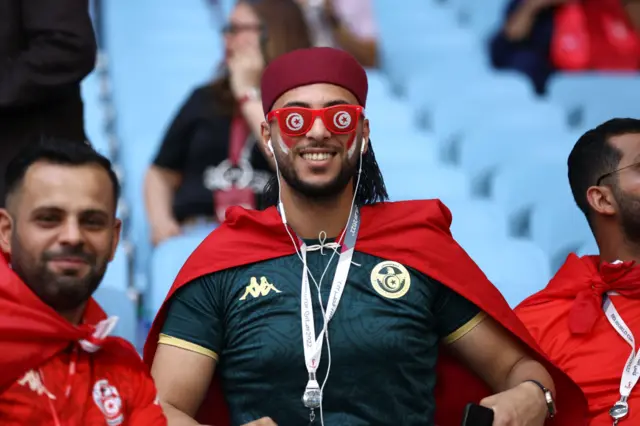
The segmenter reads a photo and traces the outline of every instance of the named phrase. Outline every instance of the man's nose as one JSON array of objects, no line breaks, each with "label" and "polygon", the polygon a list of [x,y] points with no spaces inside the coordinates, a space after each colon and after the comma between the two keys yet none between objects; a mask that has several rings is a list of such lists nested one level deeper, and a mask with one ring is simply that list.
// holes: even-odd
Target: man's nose
[{"label": "man's nose", "polygon": [[80,225],[77,220],[73,219],[69,219],[64,222],[60,234],[60,243],[62,244],[71,245],[75,246],[82,243],[83,241],[82,231],[81,230]]},{"label": "man's nose", "polygon": [[310,139],[317,140],[317,141],[329,139],[331,136],[331,132],[329,132],[321,118],[317,117],[314,121],[310,129],[305,136]]}]

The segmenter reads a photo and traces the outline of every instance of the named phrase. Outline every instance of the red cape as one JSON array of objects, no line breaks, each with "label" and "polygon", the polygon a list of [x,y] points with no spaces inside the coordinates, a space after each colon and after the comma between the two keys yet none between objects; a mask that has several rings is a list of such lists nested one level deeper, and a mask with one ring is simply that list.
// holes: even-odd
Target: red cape
[{"label": "red cape", "polygon": [[[4,255],[0,255],[0,393],[8,388],[26,372],[41,365],[68,347],[72,343],[85,339],[89,339],[93,332],[93,325],[108,317],[93,299],[88,300],[83,319],[84,325],[78,327],[71,324],[38,298],[20,279],[11,269]],[[108,337],[102,343],[100,351],[106,351],[118,358],[119,363],[129,362],[136,363],[140,362],[133,346],[121,338]]]},{"label": "red cape", "polygon": [[[544,357],[535,342],[501,295],[450,234],[451,215],[448,209],[438,200],[375,204],[361,208],[361,224],[355,250],[374,256],[395,261],[415,269],[441,282],[474,303],[530,348],[533,356],[543,362],[553,377],[556,386],[558,411],[554,424],[565,426],[587,425],[586,402],[579,388]],[[284,229],[278,212],[274,207],[261,212],[234,207],[227,212],[225,223],[209,235],[189,258],[179,273],[151,328],[144,350],[144,360],[151,367],[157,346],[158,338],[167,313],[167,301],[177,289],[201,276],[226,269],[293,254],[294,250],[292,243]],[[438,361],[436,395],[436,424],[443,426],[456,426],[460,424],[464,407],[468,402],[477,402],[491,393],[488,387],[474,374],[444,352]],[[206,400],[202,405],[197,417],[201,423],[225,426],[229,424],[228,410],[218,380],[214,380]]]}]

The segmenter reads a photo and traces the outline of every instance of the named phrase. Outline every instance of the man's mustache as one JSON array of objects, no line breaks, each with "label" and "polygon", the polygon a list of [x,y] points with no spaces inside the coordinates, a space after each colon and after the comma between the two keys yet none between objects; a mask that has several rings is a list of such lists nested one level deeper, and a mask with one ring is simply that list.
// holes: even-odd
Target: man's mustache
[{"label": "man's mustache", "polygon": [[72,248],[66,249],[60,251],[52,252],[45,252],[43,255],[43,261],[49,261],[67,258],[76,258],[88,263],[91,263],[96,257],[92,255],[83,251],[84,250],[80,247],[76,248]]}]

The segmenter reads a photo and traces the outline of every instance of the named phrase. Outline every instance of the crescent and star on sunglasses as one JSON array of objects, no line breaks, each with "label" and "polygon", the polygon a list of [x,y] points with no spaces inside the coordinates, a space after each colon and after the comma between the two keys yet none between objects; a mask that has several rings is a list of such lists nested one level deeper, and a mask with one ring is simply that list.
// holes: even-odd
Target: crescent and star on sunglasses
[{"label": "crescent and star on sunglasses", "polygon": [[320,118],[328,131],[334,134],[348,134],[353,132],[356,128],[360,116],[364,116],[364,108],[359,105],[341,103],[336,105],[331,105],[323,108],[315,109],[297,105],[288,106],[271,111],[267,115],[267,121],[270,122],[276,120],[282,134],[291,137],[299,137],[303,136],[309,132],[317,118]]}]

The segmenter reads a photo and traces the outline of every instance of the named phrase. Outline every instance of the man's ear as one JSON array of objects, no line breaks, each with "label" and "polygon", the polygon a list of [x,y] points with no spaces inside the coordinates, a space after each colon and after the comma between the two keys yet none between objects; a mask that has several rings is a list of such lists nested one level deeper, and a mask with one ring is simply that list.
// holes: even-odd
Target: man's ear
[{"label": "man's ear", "polygon": [[366,153],[369,147],[370,130],[369,121],[368,119],[365,119],[363,125],[363,139],[362,144],[363,142],[362,153]]},{"label": "man's ear", "polygon": [[587,189],[587,200],[592,209],[597,213],[604,216],[612,216],[616,214],[618,210],[618,206],[612,191],[610,187],[606,186],[592,186]]},{"label": "man's ear", "polygon": [[0,251],[7,254],[11,257],[12,249],[11,243],[12,239],[12,235],[14,231],[14,223],[13,219],[9,213],[8,210],[3,208],[4,209],[0,209]]},{"label": "man's ear", "polygon": [[271,135],[270,128],[267,122],[263,122],[261,125],[261,140],[262,150],[266,156],[270,159],[274,156],[272,148],[268,145],[271,143]]},{"label": "man's ear", "polygon": [[115,220],[114,227],[114,233],[113,237],[111,250],[111,254],[108,261],[112,261],[114,259],[115,255],[120,239],[121,236],[122,222],[120,219],[116,218]]}]

